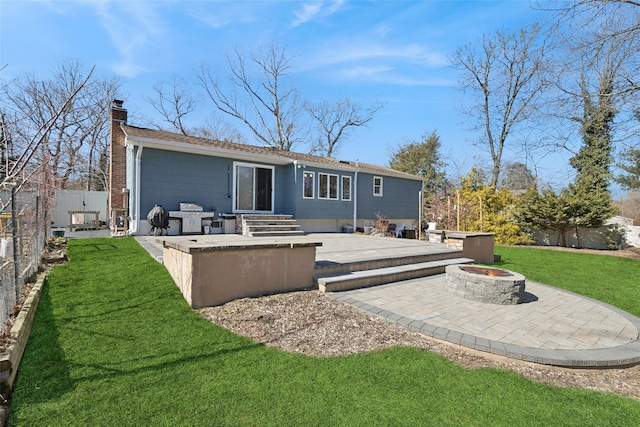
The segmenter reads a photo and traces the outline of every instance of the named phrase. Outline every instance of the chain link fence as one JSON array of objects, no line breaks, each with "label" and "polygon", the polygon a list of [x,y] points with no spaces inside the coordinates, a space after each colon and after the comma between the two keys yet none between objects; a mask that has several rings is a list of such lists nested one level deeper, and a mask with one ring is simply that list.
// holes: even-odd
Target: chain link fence
[{"label": "chain link fence", "polygon": [[45,209],[40,205],[41,199],[37,190],[12,188],[0,191],[0,330],[4,329],[10,316],[20,301],[20,294],[33,275],[38,271],[42,249],[44,248],[47,233]]}]

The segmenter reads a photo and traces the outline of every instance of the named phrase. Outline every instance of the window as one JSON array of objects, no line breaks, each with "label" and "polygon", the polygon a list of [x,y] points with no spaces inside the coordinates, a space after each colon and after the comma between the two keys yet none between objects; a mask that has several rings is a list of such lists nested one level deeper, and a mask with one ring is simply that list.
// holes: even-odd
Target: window
[{"label": "window", "polygon": [[323,199],[327,199],[338,200],[338,175],[328,174],[322,173],[318,173],[319,183],[319,191],[318,198]]},{"label": "window", "polygon": [[342,200],[345,201],[350,201],[351,199],[351,177],[349,176],[342,176]]},{"label": "window", "polygon": [[373,195],[376,196],[382,197],[383,193],[383,179],[382,177],[374,176],[373,179]]},{"label": "window", "polygon": [[303,174],[303,198],[313,199],[315,197],[314,190],[315,192],[314,179],[315,175],[314,172],[306,172],[306,170]]}]

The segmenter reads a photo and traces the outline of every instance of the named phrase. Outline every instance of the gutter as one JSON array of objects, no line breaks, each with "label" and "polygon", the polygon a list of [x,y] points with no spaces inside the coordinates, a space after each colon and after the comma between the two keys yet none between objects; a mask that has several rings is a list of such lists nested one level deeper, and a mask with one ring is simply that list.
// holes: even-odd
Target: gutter
[{"label": "gutter", "polygon": [[144,147],[144,142],[140,141],[136,144],[132,141],[121,123],[121,129],[125,136],[125,147],[129,145],[138,147],[138,150],[136,154],[134,166],[135,171],[134,178],[134,194],[133,217],[130,222],[129,227],[128,234],[133,236],[137,235],[139,231],[140,213],[140,188],[141,176],[140,172],[141,158]]}]

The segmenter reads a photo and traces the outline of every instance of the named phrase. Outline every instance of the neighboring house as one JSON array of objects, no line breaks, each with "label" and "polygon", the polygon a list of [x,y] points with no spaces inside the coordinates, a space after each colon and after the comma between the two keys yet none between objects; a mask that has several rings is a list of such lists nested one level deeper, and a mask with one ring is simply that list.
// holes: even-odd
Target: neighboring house
[{"label": "neighboring house", "polygon": [[408,229],[418,222],[422,181],[419,177],[383,167],[249,145],[231,143],[136,127],[127,125],[127,111],[122,108],[122,101],[115,101],[112,110],[110,172],[110,209],[112,221],[117,221],[125,212],[129,219],[128,230],[129,234],[146,234],[151,230],[145,216],[157,203],[170,211],[179,209],[180,203],[196,203],[206,211],[215,211],[216,215],[249,213],[282,214],[292,215],[306,232],[339,232],[346,224],[362,227],[365,220],[373,221],[379,213],[391,223],[405,223]]}]

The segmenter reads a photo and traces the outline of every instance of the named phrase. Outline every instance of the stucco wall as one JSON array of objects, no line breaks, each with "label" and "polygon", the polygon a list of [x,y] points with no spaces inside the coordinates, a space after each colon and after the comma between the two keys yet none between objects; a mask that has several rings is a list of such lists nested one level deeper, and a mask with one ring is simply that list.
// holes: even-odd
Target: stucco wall
[{"label": "stucco wall", "polygon": [[288,291],[312,287],[315,262],[315,248],[317,244],[282,244],[216,248],[208,248],[202,244],[184,242],[179,244],[165,244],[163,251],[165,265],[190,306],[196,308],[219,305],[235,299]]}]

